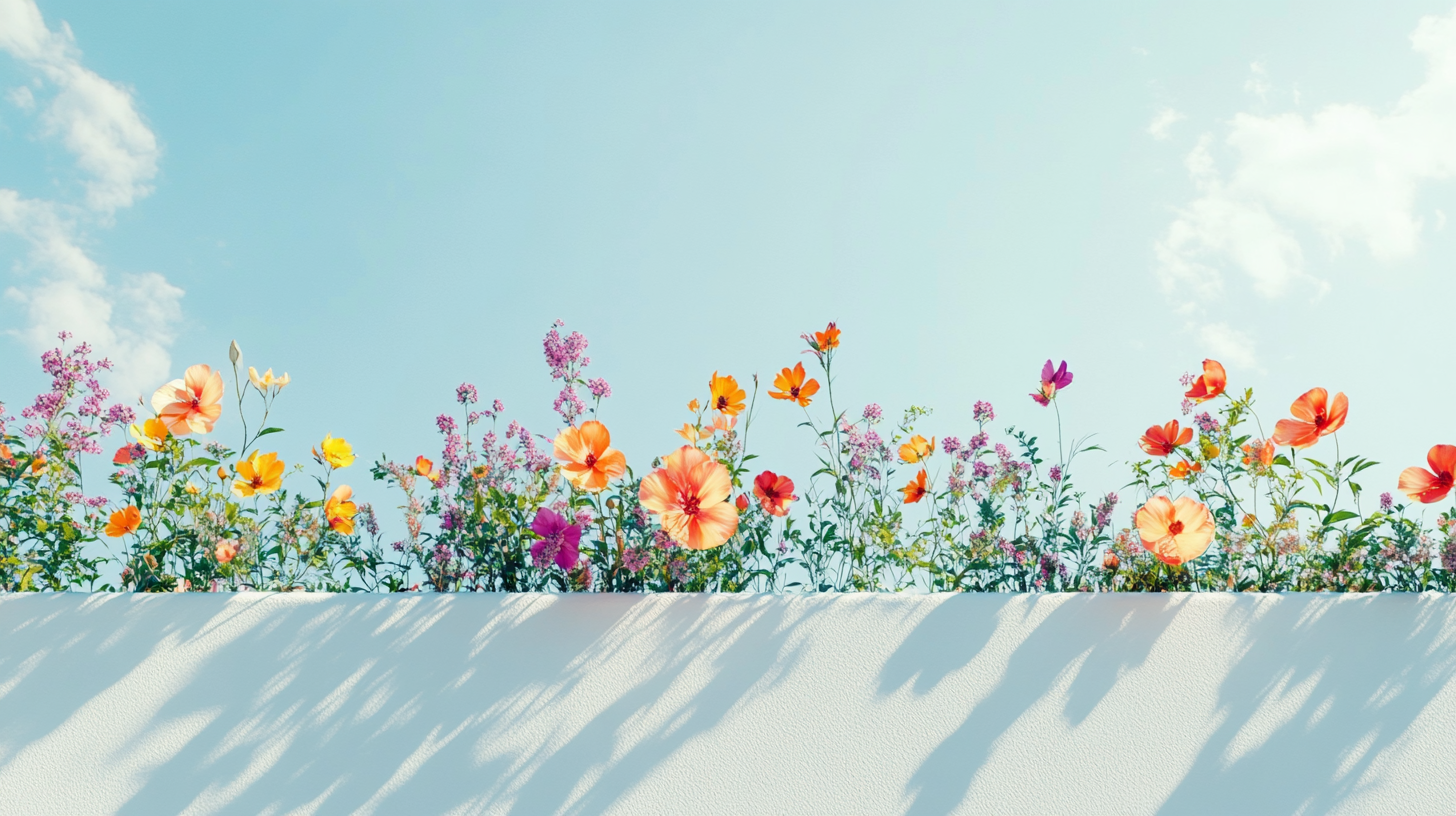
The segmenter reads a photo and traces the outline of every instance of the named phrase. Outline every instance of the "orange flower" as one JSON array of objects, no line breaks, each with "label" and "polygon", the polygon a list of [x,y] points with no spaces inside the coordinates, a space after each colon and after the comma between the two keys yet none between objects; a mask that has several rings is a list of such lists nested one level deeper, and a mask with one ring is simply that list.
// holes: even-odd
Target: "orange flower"
[{"label": "orange flower", "polygon": [[923,499],[928,493],[927,482],[927,470],[921,469],[916,476],[905,487],[900,490],[904,495],[904,504],[916,503]]},{"label": "orange flower", "polygon": [[36,454],[30,465],[30,475],[35,476],[39,475],[46,466],[48,460],[44,454]]},{"label": "orange flower", "polygon": [[796,401],[801,407],[807,407],[811,402],[810,398],[819,390],[819,385],[816,380],[812,379],[805,381],[806,373],[802,363],[797,363],[793,369],[785,368],[775,377],[774,385],[779,391],[769,390],[769,396],[776,399]]},{"label": "orange flower", "polygon": [[684,446],[664,458],[664,467],[643,478],[639,492],[641,506],[659,516],[662,527],[674,541],[690,549],[701,550],[720,546],[733,536],[738,526],[738,514],[728,500],[732,484],[727,468],[701,451],[690,446]]},{"label": "orange flower", "polygon": [[200,364],[189,367],[185,373],[185,378],[171,381],[157,390],[152,397],[151,405],[171,433],[177,436],[182,436],[192,433],[210,433],[223,410],[220,404],[224,389],[221,373],[212,370],[209,366]]},{"label": "orange flower", "polygon": [[771,471],[765,470],[754,479],[754,494],[765,511],[774,516],[782,517],[787,515],[789,504],[798,498],[793,493],[795,483],[788,477],[775,474]]},{"label": "orange flower", "polygon": [[675,433],[690,443],[695,443],[698,441],[705,440],[713,436],[713,429],[701,430],[688,423],[684,423],[683,427],[675,431]]},{"label": "orange flower", "polygon": [[715,416],[712,425],[712,431],[725,434],[734,429],[736,425],[737,418],[733,416],[725,416],[720,414]]},{"label": "orange flower", "polygon": [[356,505],[351,501],[352,491],[349,486],[345,485],[335,490],[325,504],[324,511],[329,526],[334,530],[344,535],[352,535],[354,528],[353,518],[357,511]]},{"label": "orange flower", "polygon": [[133,451],[131,445],[124,445],[115,452],[113,459],[113,464],[120,465],[125,465],[130,464],[133,460]]},{"label": "orange flower", "polygon": [[935,440],[933,436],[928,442],[922,435],[915,435],[899,448],[899,456],[902,461],[908,463],[915,463],[927,458],[935,452]]},{"label": "orange flower", "polygon": [[1177,447],[1187,444],[1193,439],[1193,428],[1183,428],[1180,433],[1180,423],[1176,420],[1172,420],[1162,426],[1150,426],[1138,442],[1141,449],[1150,455],[1164,457],[1173,453]]},{"label": "orange flower", "polygon": [[1277,446],[1271,440],[1255,440],[1241,447],[1245,454],[1242,461],[1244,465],[1252,467],[1256,462],[1266,468],[1272,466]]},{"label": "orange flower", "polygon": [[260,454],[256,451],[251,455],[237,464],[236,468],[239,478],[232,484],[232,492],[239,497],[246,497],[274,492],[281,488],[283,476],[286,467],[284,462],[279,460],[275,452]]},{"label": "orange flower", "polygon": [[1203,362],[1203,374],[1197,378],[1190,389],[1185,393],[1185,397],[1199,403],[1215,398],[1225,391],[1227,383],[1226,373],[1222,365],[1217,361],[1206,358]]},{"label": "orange flower", "polygon": [[1144,546],[1163,562],[1176,566],[1195,559],[1204,553],[1214,537],[1214,522],[1207,506],[1189,497],[1181,497],[1175,502],[1161,496],[1155,496],[1136,512],[1134,521]]},{"label": "orange flower", "polygon": [[693,413],[697,413],[701,407],[699,401],[694,397],[687,405],[688,410]]},{"label": "orange flower", "polygon": [[222,540],[215,547],[214,554],[217,561],[221,564],[229,563],[237,554],[239,550],[238,542],[235,540]]},{"label": "orange flower", "polygon": [[438,483],[442,473],[434,467],[434,462],[420,454],[416,460],[415,467],[416,473],[434,483]]},{"label": "orange flower", "polygon": [[810,347],[809,351],[819,355],[837,348],[840,344],[839,339],[841,332],[837,327],[835,322],[830,322],[824,332],[814,332],[811,338],[810,334],[801,335]]},{"label": "orange flower", "polygon": [[105,534],[109,537],[121,537],[127,534],[134,533],[139,527],[141,519],[139,509],[134,506],[128,506],[111,514],[104,530]]},{"label": "orange flower", "polygon": [[1291,412],[1297,419],[1286,419],[1277,421],[1273,441],[1280,446],[1291,446],[1297,449],[1307,448],[1317,443],[1319,438],[1337,432],[1345,423],[1348,411],[1348,400],[1343,393],[1337,393],[1331,402],[1325,388],[1313,388],[1297,399],[1291,406]]},{"label": "orange flower", "polygon": [[710,380],[711,408],[729,417],[737,416],[745,407],[746,392],[739,387],[734,377],[725,375],[720,377],[716,370]]},{"label": "orange flower", "polygon": [[1183,460],[1175,464],[1169,471],[1170,478],[1180,480],[1185,479],[1192,473],[1198,473],[1202,471],[1202,464]]},{"label": "orange flower", "polygon": [[588,420],[579,427],[567,427],[560,432],[553,442],[554,456],[566,463],[560,466],[563,473],[576,488],[590,492],[599,492],[605,489],[608,483],[623,476],[626,472],[626,456],[620,451],[610,448],[610,433],[604,424],[595,420]]},{"label": "orange flower", "polygon": [[1399,477],[1398,489],[1414,501],[1425,503],[1434,503],[1444,499],[1456,483],[1456,446],[1439,444],[1432,447],[1428,453],[1428,462],[1432,471],[1416,466],[1403,470]]}]

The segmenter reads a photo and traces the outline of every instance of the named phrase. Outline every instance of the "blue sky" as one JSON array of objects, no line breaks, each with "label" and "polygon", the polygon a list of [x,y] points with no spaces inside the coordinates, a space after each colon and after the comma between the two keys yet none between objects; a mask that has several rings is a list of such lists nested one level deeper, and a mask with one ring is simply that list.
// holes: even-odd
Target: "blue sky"
[{"label": "blue sky", "polygon": [[[1387,463],[1367,486],[1385,489],[1434,442],[1456,442],[1447,417],[1456,389],[1442,373],[1455,246],[1446,224],[1456,163],[1456,21],[1451,6],[1427,3],[989,4],[731,4],[258,3],[240,7],[172,2],[0,2],[0,253],[8,296],[0,301],[0,395],[14,411],[43,383],[34,359],[42,336],[69,326],[118,357],[117,391],[148,392],[195,361],[225,366],[227,342],[237,338],[249,363],[293,375],[280,407],[284,458],[299,459],[325,432],[348,437],[365,457],[438,451],[432,420],[468,380],[539,434],[558,427],[539,339],[556,317],[591,338],[592,371],[614,386],[603,417],[638,469],[679,442],[672,432],[713,371],[766,375],[800,358],[798,334],[836,319],[845,331],[837,388],[846,404],[933,405],[928,433],[967,435],[974,400],[992,400],[1002,420],[1047,434],[1052,417],[1026,398],[1046,357],[1067,358],[1077,377],[1061,408],[1073,434],[1096,432],[1111,464],[1137,457],[1136,435],[1179,414],[1178,377],[1208,355],[1225,361],[1234,387],[1255,386],[1267,424],[1312,385],[1348,392],[1353,410],[1341,446]],[[764,464],[797,473],[809,463],[797,413],[772,403],[755,420]],[[1095,487],[1117,488],[1124,473],[1098,471]]]}]

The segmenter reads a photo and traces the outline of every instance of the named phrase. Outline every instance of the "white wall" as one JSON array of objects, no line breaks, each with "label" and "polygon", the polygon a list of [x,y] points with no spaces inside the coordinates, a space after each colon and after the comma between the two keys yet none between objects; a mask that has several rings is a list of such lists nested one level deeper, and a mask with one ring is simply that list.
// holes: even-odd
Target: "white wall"
[{"label": "white wall", "polygon": [[763,597],[759,596],[340,596],[294,594],[219,596],[56,595],[0,597],[0,814],[399,813],[1423,813],[1456,812],[1456,598],[1435,596],[1001,595]]}]

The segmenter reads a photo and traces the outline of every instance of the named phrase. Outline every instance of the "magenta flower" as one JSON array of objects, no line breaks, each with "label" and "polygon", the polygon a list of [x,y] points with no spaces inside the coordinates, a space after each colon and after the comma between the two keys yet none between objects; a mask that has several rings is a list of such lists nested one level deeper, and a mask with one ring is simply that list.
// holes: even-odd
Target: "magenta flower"
[{"label": "magenta flower", "polygon": [[570,570],[576,567],[579,560],[579,545],[582,529],[578,524],[569,524],[564,517],[548,508],[540,508],[531,525],[531,530],[542,538],[531,546],[531,553],[534,565],[538,568],[547,568],[553,561],[564,570]]},{"label": "magenta flower", "polygon": [[1049,358],[1044,364],[1041,375],[1041,387],[1039,391],[1030,394],[1033,400],[1044,407],[1048,406],[1055,397],[1056,392],[1069,386],[1073,380],[1073,375],[1068,370],[1066,360],[1062,361],[1059,368],[1054,368],[1052,362]]}]

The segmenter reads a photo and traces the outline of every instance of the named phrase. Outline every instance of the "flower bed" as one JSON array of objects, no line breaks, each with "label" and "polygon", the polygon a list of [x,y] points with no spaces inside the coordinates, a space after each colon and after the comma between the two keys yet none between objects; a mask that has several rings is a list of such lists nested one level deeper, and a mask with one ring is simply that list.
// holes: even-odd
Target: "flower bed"
[{"label": "flower bed", "polygon": [[[1306,390],[1266,435],[1251,390],[1231,390],[1228,371],[1210,359],[1181,388],[1184,417],[1153,425],[1124,448],[1146,456],[1130,463],[1132,497],[1089,496],[1075,486],[1075,461],[1092,446],[1061,437],[1060,410],[1075,378],[1067,363],[1047,361],[1031,396],[1056,430],[1056,451],[1025,430],[997,431],[993,406],[978,401],[970,434],[928,434],[929,410],[912,406],[892,425],[876,403],[854,413],[835,405],[833,370],[843,337],[837,325],[802,336],[813,370],[801,361],[780,370],[760,401],[759,384],[714,371],[701,398],[690,399],[678,449],[634,454],[639,470],[612,443],[603,405],[612,388],[587,374],[586,339],[574,332],[563,337],[557,323],[543,341],[562,427],[542,436],[506,419],[499,399],[487,408],[468,382],[455,391],[460,414],[437,416],[443,451],[375,463],[371,477],[397,498],[369,501],[346,480],[357,460],[347,440],[329,435],[310,450],[311,471],[272,447],[274,410],[291,378],[245,366],[237,343],[229,348],[231,378],[203,363],[156,390],[145,417],[109,399],[85,344],[42,354],[53,387],[14,417],[0,416],[0,590],[222,591],[248,589],[619,592],[899,590],[944,591],[1307,591],[1449,590],[1456,585],[1456,528],[1449,510],[1429,530],[1387,491],[1372,502],[1358,481],[1372,461],[1339,453],[1337,433],[1347,419],[1348,399],[1319,387]],[[753,423],[802,423],[819,465],[810,473],[785,474],[759,468],[748,444]],[[1435,445],[1425,467],[1407,468],[1397,492],[1416,504],[1443,502],[1452,490],[1456,446]],[[82,459],[112,449],[102,441],[115,430],[128,440],[112,452],[114,499],[84,485]],[[399,501],[401,524],[382,524],[375,505]],[[224,407],[237,413],[224,429]]]},{"label": "flower bed", "polygon": [[218,813],[409,814],[419,813],[1136,814],[1443,813],[1456,801],[1456,597],[1434,594],[826,594],[800,596],[563,594],[346,595],[319,593],[172,595],[54,593],[0,597],[0,814]]}]

